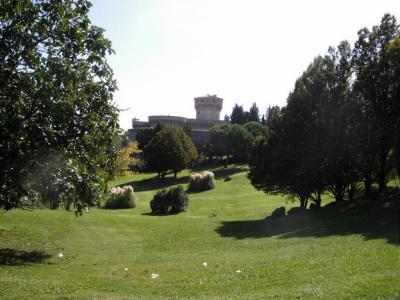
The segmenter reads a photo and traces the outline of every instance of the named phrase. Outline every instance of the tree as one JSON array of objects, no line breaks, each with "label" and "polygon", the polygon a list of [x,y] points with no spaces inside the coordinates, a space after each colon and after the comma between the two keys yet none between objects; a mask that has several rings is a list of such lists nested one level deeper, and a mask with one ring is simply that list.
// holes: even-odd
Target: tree
[{"label": "tree", "polygon": [[[294,90],[289,94],[287,105],[274,125],[269,124],[270,130],[268,137],[257,141],[249,164],[250,168],[249,177],[253,185],[267,193],[278,194],[286,194],[299,199],[301,207],[306,207],[309,199],[314,200],[317,206],[320,205],[322,191],[326,190],[332,193],[336,201],[343,201],[347,192],[348,199],[352,200],[359,181],[363,179],[365,183],[365,192],[368,193],[377,175],[380,192],[385,189],[386,181],[393,167],[392,155],[398,156],[400,119],[399,107],[400,103],[400,46],[399,27],[393,16],[385,15],[380,26],[375,26],[371,32],[367,29],[361,30],[354,52],[347,41],[343,42],[336,48],[330,48],[327,55],[317,57],[296,82]],[[273,108],[267,110],[267,124],[273,117]]]},{"label": "tree", "polygon": [[392,70],[393,70],[391,74],[393,86],[394,113],[393,116],[395,117],[394,122],[395,129],[394,131],[395,135],[394,150],[394,154],[396,162],[397,172],[398,176],[400,176],[400,35],[388,46],[387,51],[388,59],[391,65]]},{"label": "tree", "polygon": [[265,118],[265,123],[269,129],[274,130],[278,127],[279,118],[280,118],[282,114],[281,110],[279,106],[269,106],[266,113]]},{"label": "tree", "polygon": [[267,136],[268,132],[268,128],[260,123],[260,122],[251,121],[243,125],[246,130],[252,135],[253,140],[254,140],[259,137],[262,137]]},{"label": "tree", "polygon": [[206,152],[209,157],[216,156],[221,157],[226,155],[230,155],[230,146],[229,133],[231,126],[230,124],[216,124],[211,128],[210,132],[210,136],[206,146]]},{"label": "tree", "polygon": [[143,151],[145,147],[154,136],[154,135],[166,127],[160,123],[157,123],[155,127],[153,128],[147,128],[139,129],[136,134],[136,140],[138,144],[138,148]]},{"label": "tree", "polygon": [[133,164],[134,164],[134,160],[132,156],[138,150],[137,143],[135,142],[130,142],[125,146],[118,150],[116,161],[115,176],[123,176],[132,175],[131,171],[130,170]]},{"label": "tree", "polygon": [[246,162],[250,154],[253,139],[251,134],[245,129],[243,125],[235,124],[222,124],[224,125],[217,124],[211,129],[210,136],[209,140],[206,147],[206,151],[207,155],[212,156],[217,156],[221,157],[224,156],[233,157],[234,160],[240,162]]},{"label": "tree", "polygon": [[247,122],[260,122],[259,111],[258,107],[257,106],[254,102],[250,108],[248,115]]},{"label": "tree", "polygon": [[[111,69],[106,60],[106,56],[113,53],[110,41],[103,37],[104,29],[91,25],[88,15],[91,5],[87,0],[71,1],[18,1],[6,0],[1,2],[0,23],[0,164],[0,207],[7,209],[23,206],[25,201],[34,191],[56,206],[67,201],[72,201],[79,213],[85,206],[96,204],[105,185],[106,174],[113,171],[116,154],[115,141],[119,132],[118,119],[118,110],[111,103],[116,86]],[[39,182],[31,179],[38,173],[46,175]]]},{"label": "tree", "polygon": [[357,183],[360,179],[359,164],[358,158],[361,145],[356,142],[357,134],[354,129],[356,116],[359,112],[351,93],[350,79],[352,75],[351,58],[351,49],[348,41],[343,41],[336,49],[331,47],[327,56],[325,56],[325,63],[326,67],[322,71],[326,73],[327,95],[326,101],[321,104],[322,127],[325,133],[325,137],[323,141],[322,153],[324,154],[324,175],[328,189],[335,197],[336,201],[343,201],[346,189],[350,199],[352,200]]},{"label": "tree", "polygon": [[230,115],[231,124],[243,124],[247,122],[247,117],[245,112],[243,108],[243,106],[238,106],[240,105],[236,104],[235,105],[233,108],[231,116]]},{"label": "tree", "polygon": [[383,16],[380,26],[373,26],[372,31],[365,28],[360,30],[358,34],[358,40],[355,45],[353,56],[353,63],[356,75],[355,88],[357,90],[364,114],[366,115],[365,120],[369,123],[364,126],[370,128],[369,139],[377,144],[376,155],[378,163],[378,170],[377,175],[378,179],[379,189],[382,192],[386,187],[387,176],[393,167],[390,157],[391,151],[395,143],[395,135],[392,133],[396,132],[398,116],[398,111],[396,111],[396,104],[398,97],[395,92],[398,85],[399,79],[394,73],[396,61],[389,50],[391,46],[400,35],[400,31],[399,26],[394,16],[387,14]]},{"label": "tree", "polygon": [[144,149],[144,157],[148,164],[149,169],[157,172],[159,177],[164,177],[167,171],[172,170],[176,178],[177,173],[187,167],[191,163],[197,159],[198,155],[197,151],[190,138],[186,135],[182,129],[178,128],[164,128],[156,134],[146,146]]},{"label": "tree", "polygon": [[228,133],[229,147],[229,151],[228,149],[229,154],[233,156],[234,160],[238,162],[246,162],[249,158],[251,150],[252,144],[252,137],[250,133],[245,129],[243,125],[232,124]]},{"label": "tree", "polygon": [[[301,207],[306,207],[309,199],[314,200],[318,207],[321,202],[321,195],[324,189],[330,190],[338,201],[342,201],[346,189],[356,178],[350,165],[354,162],[350,150],[350,140],[345,130],[349,128],[346,102],[348,98],[349,89],[350,65],[349,61],[350,51],[347,43],[342,43],[337,51],[331,48],[330,54],[324,57],[318,56],[296,82],[294,91],[290,93],[285,111],[271,131],[268,139],[261,140],[254,149],[250,164],[250,171],[249,176],[254,186],[268,193],[277,194],[288,194],[299,199]],[[270,107],[268,115],[272,116],[273,111]]]}]

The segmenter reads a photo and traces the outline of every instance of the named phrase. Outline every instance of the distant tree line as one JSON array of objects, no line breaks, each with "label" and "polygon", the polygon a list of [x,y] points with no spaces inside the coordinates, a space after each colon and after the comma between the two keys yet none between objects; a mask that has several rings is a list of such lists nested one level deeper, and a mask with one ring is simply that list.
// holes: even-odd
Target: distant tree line
[{"label": "distant tree line", "polygon": [[364,28],[358,32],[358,39],[352,49],[347,41],[342,42],[335,48],[331,47],[326,55],[316,57],[296,82],[294,90],[289,94],[286,107],[281,110],[271,111],[271,116],[266,119],[274,122],[269,124],[270,130],[268,136],[258,140],[252,151],[249,177],[255,187],[271,194],[285,194],[298,198],[301,207],[306,207],[309,201],[313,201],[315,206],[320,206],[322,193],[329,191],[339,203],[346,198],[351,201],[357,191],[362,189],[365,194],[370,194],[373,184],[377,184],[379,192],[384,192],[389,180],[400,173],[400,36],[399,25],[394,16],[387,14],[383,17],[380,26],[374,26],[371,30]]},{"label": "distant tree line", "polygon": [[210,137],[205,149],[205,154],[209,157],[216,157],[220,158],[224,157],[231,162],[242,162],[247,163],[250,157],[253,146],[258,138],[265,137],[268,133],[268,128],[260,123],[252,121],[244,124],[245,125],[235,124],[216,124],[211,130]]}]

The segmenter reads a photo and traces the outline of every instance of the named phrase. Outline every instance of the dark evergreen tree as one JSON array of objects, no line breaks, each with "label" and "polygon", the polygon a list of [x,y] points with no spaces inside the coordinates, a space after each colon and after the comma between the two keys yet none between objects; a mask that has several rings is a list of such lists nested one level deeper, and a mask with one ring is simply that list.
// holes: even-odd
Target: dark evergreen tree
[{"label": "dark evergreen tree", "polygon": [[278,127],[277,121],[278,122],[282,113],[280,107],[278,106],[269,106],[266,113],[265,118],[265,123],[269,129],[274,130]]},{"label": "dark evergreen tree", "polygon": [[[367,140],[377,144],[376,150],[371,145],[370,150],[373,150],[378,162],[377,179],[379,186],[379,190],[382,191],[386,188],[387,177],[393,167],[390,155],[395,143],[395,132],[397,128],[398,114],[396,107],[398,99],[396,92],[396,85],[398,86],[399,79],[395,74],[396,59],[391,54],[390,49],[396,39],[399,38],[400,33],[399,26],[394,16],[387,14],[382,18],[381,25],[372,27],[372,32],[366,28],[359,31],[358,36],[358,41],[356,42],[353,57],[353,63],[356,74],[355,88],[358,94],[365,117],[364,120],[368,123],[363,126],[368,128]],[[366,190],[370,189],[367,185]],[[368,164],[373,166],[373,163]]]},{"label": "dark evergreen tree", "polygon": [[258,107],[257,106],[254,102],[250,108],[248,115],[247,122],[260,122],[259,111]]},{"label": "dark evergreen tree", "polygon": [[236,104],[235,105],[233,108],[232,113],[230,117],[231,124],[243,124],[247,122],[247,117],[245,111],[243,110],[243,106],[238,106],[240,105]]}]

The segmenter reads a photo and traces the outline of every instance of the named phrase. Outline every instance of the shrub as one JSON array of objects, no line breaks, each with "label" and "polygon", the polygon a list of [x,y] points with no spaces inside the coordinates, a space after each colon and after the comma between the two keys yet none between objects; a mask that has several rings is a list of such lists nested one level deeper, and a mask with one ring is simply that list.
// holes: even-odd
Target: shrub
[{"label": "shrub", "polygon": [[150,207],[153,214],[163,215],[168,214],[176,214],[182,212],[187,211],[188,203],[188,197],[182,186],[179,185],[168,190],[164,189],[156,193],[150,203]]},{"label": "shrub", "polygon": [[210,190],[215,188],[215,183],[214,176],[213,172],[209,171],[203,171],[199,173],[194,173],[190,175],[188,191],[201,191]]},{"label": "shrub", "polygon": [[133,208],[137,205],[135,196],[133,191],[133,187],[129,185],[121,187],[114,187],[112,188],[109,196],[104,206],[105,208],[112,209],[116,209]]}]

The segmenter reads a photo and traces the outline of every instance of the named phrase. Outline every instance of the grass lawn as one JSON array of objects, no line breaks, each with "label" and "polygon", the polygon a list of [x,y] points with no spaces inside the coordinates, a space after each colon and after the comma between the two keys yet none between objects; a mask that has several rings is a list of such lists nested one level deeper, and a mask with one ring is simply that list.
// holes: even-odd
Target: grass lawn
[{"label": "grass lawn", "polygon": [[[186,185],[189,172],[181,172],[177,180],[169,178],[164,182],[154,181],[151,174],[121,178],[112,184],[133,183],[140,207],[129,210],[115,210],[93,209],[77,219],[71,211],[41,209],[30,211],[15,210],[8,212],[0,212],[0,299],[45,299],[49,298],[68,299],[166,299],[266,299],[270,298],[285,299],[392,299],[400,296],[399,227],[398,205],[384,204],[363,214],[310,213],[293,215],[278,219],[265,219],[276,207],[283,206],[289,208],[296,205],[279,196],[267,196],[253,188],[246,177],[246,167],[232,166],[228,169],[216,169],[216,190],[189,195],[189,211],[178,215],[164,216],[149,216],[149,202],[156,189],[180,183]],[[151,273],[160,274],[158,279],[151,279]],[[225,175],[230,175],[233,179],[224,183]],[[65,253],[63,258],[56,257],[59,252]]]}]

